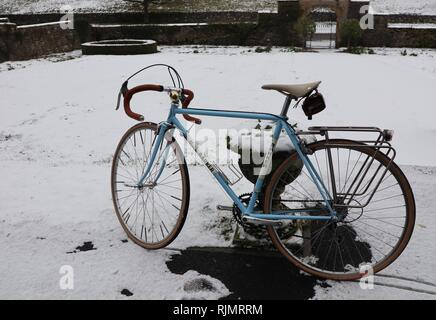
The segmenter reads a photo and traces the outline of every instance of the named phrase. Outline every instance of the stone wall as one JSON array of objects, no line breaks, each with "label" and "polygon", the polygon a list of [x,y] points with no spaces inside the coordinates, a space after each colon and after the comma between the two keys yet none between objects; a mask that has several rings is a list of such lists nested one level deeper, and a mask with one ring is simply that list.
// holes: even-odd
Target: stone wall
[{"label": "stone wall", "polygon": [[9,60],[10,52],[10,48],[12,44],[14,41],[14,36],[16,32],[16,25],[12,23],[9,23],[8,20],[3,20],[0,24],[0,62],[4,61]]},{"label": "stone wall", "polygon": [[409,23],[413,24],[420,23],[436,23],[436,16],[428,16],[406,15],[407,14],[400,15],[375,15],[374,18],[375,26],[374,30],[365,30],[362,40],[362,45],[370,47],[406,47],[429,48],[436,48],[436,29],[397,28],[388,28],[389,23]]},{"label": "stone wall", "polygon": [[52,23],[18,26],[13,23],[0,23],[0,61],[13,60],[25,60],[35,58],[54,53],[71,51],[80,47],[80,40],[77,34],[74,30],[66,29],[61,28],[62,22],[52,22]]},{"label": "stone wall", "polygon": [[[253,15],[244,16],[241,12],[239,16],[242,20],[247,19],[249,23],[240,23],[232,22],[232,19],[237,19],[238,15],[234,15],[230,13],[225,13],[230,21],[222,22],[216,22],[225,19],[224,15],[213,13],[203,16],[193,14],[191,19],[187,13],[182,15],[169,13],[166,19],[158,20],[157,24],[166,21],[170,23],[187,22],[200,22],[204,24],[195,26],[183,25],[160,25],[154,24],[148,25],[104,27],[104,25],[91,27],[86,33],[80,32],[88,41],[101,39],[134,38],[149,38],[154,39],[163,44],[200,44],[223,45],[268,45],[301,46],[301,41],[293,30],[293,26],[302,13],[299,0],[278,1],[278,13],[269,13],[261,12],[257,14],[257,21],[252,21]],[[396,15],[375,15],[375,30],[365,30],[363,36],[361,44],[368,47],[383,46],[401,46],[434,47],[433,30],[401,29],[387,29],[388,22],[435,22],[436,16]],[[348,6],[347,18],[360,19],[363,15],[360,11],[361,7],[369,3],[364,1],[350,2]],[[336,37],[337,43],[340,43],[340,38]]]},{"label": "stone wall", "polygon": [[385,45],[389,47],[405,47],[428,48],[436,48],[436,29],[415,29],[397,28],[393,28],[388,30],[388,35],[386,39]]},{"label": "stone wall", "polygon": [[170,45],[186,44],[211,45],[244,45],[248,46],[269,45],[287,45],[294,42],[292,38],[292,33],[273,25],[260,25],[256,23],[218,23],[208,24],[204,23],[202,24],[171,24],[165,25],[143,24],[119,26],[115,25],[91,25],[91,34],[90,38],[96,40],[109,40],[126,38],[137,39],[151,39],[156,40],[159,44]]},{"label": "stone wall", "polygon": [[378,15],[379,18],[383,17],[388,21],[392,23],[436,23],[436,16],[427,15],[405,14],[392,14],[388,15]]},{"label": "stone wall", "polygon": [[[160,12],[158,13],[150,13],[149,18],[151,23],[183,23],[206,22],[212,23],[217,22],[253,22],[257,21],[258,16],[257,12],[176,12]],[[144,23],[143,13],[126,12],[124,13],[75,13],[73,18],[77,21],[85,21],[89,24],[114,23]],[[14,14],[4,16],[18,25],[37,24],[49,21],[60,21],[62,14],[50,13],[48,14]]]},{"label": "stone wall", "polygon": [[[0,17],[0,61],[30,59],[53,53],[73,50],[80,47],[80,43],[89,41],[125,38],[153,39],[163,44],[254,45],[302,46],[301,40],[294,32],[294,26],[299,17],[319,6],[327,7],[334,10],[339,22],[344,15],[348,18],[361,19],[361,6],[369,3],[364,1],[350,2],[343,0],[278,0],[278,12],[205,12],[189,13],[171,12],[150,14],[150,24],[143,24],[143,15],[139,13],[78,13],[74,15],[75,30],[62,29],[59,22],[44,23],[48,21],[60,21],[61,14],[9,15],[11,23]],[[375,15],[375,30],[365,30],[360,44],[370,47],[376,46],[407,47],[436,47],[436,29],[388,28],[388,23],[436,23],[436,16],[410,15]],[[340,43],[340,30],[338,26],[337,43]]]}]

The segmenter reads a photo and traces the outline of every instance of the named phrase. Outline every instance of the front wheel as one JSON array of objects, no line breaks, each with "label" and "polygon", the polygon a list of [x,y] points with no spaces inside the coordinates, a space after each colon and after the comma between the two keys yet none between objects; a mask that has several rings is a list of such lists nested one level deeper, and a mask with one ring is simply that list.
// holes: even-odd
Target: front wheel
[{"label": "front wheel", "polygon": [[148,160],[156,142],[158,132],[157,125],[152,123],[140,123],[127,131],[120,141],[113,158],[111,179],[112,197],[118,219],[129,238],[137,244],[147,249],[157,249],[167,246],[176,238],[182,228],[185,221],[189,206],[190,190],[188,170],[182,151],[173,137],[166,137],[159,149],[148,178],[143,187],[139,188],[138,183],[148,164]]},{"label": "front wheel", "polygon": [[[367,271],[378,272],[392,263],[405,248],[412,234],[415,220],[415,205],[413,193],[405,176],[399,167],[383,153],[368,146],[351,141],[338,139],[313,143],[307,147],[314,152],[309,158],[332,197],[331,205],[337,213],[339,220],[299,220],[292,223],[297,231],[291,235],[283,236],[279,228],[271,226],[267,228],[272,242],[285,257],[300,269],[318,277],[335,280],[354,280],[362,277]],[[296,177],[292,166],[300,159],[295,151],[291,156],[276,169],[266,189],[264,201],[264,212],[269,213],[275,210],[304,209],[306,215],[328,215],[324,202],[306,167]]]}]

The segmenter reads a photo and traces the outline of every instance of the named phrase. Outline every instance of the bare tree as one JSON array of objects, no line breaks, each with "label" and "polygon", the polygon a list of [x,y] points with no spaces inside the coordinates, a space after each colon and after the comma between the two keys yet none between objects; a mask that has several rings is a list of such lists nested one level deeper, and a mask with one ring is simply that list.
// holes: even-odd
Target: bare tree
[{"label": "bare tree", "polygon": [[148,23],[149,21],[149,12],[148,8],[151,1],[152,3],[152,0],[123,0],[125,1],[133,3],[137,3],[142,5],[143,7],[144,22]]}]

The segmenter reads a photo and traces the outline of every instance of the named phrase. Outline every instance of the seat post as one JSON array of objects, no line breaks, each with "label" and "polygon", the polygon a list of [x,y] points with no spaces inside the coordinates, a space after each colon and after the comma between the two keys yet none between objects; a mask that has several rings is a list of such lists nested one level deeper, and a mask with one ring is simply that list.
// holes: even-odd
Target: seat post
[{"label": "seat post", "polygon": [[280,114],[282,116],[286,116],[288,112],[291,102],[293,98],[292,96],[288,95],[287,94],[285,101],[283,105],[282,110]]}]

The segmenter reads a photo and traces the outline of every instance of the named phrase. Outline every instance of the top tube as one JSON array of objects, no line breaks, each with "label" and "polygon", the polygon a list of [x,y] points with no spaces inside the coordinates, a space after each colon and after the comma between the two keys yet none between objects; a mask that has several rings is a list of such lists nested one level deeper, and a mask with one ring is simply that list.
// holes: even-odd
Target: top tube
[{"label": "top tube", "polygon": [[279,120],[285,121],[289,118],[285,116],[276,115],[268,113],[251,112],[243,111],[222,110],[208,109],[193,108],[185,109],[172,107],[174,114],[181,114],[198,115],[216,117],[236,118],[251,119],[269,120],[276,121],[281,121]]}]

